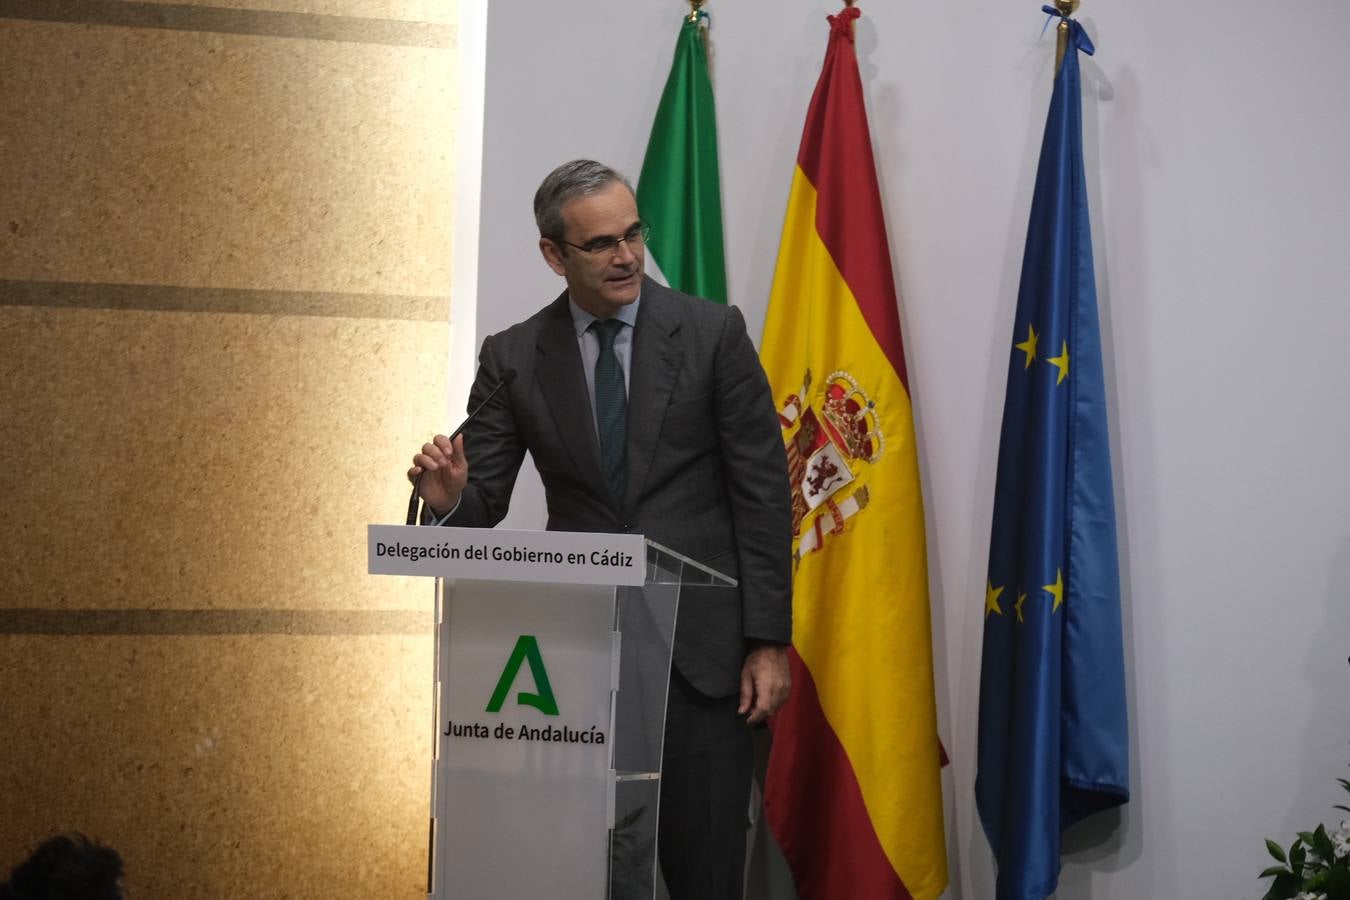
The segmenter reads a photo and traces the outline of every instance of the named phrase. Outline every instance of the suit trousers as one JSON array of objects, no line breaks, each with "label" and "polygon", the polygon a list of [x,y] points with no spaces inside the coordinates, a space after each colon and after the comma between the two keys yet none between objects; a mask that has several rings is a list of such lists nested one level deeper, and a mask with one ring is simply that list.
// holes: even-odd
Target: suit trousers
[{"label": "suit trousers", "polygon": [[710,698],[700,693],[672,666],[667,708],[658,826],[658,852],[662,873],[672,900],[738,900],[742,899],[749,803],[753,773],[753,739],[751,729],[737,712],[739,697]]}]

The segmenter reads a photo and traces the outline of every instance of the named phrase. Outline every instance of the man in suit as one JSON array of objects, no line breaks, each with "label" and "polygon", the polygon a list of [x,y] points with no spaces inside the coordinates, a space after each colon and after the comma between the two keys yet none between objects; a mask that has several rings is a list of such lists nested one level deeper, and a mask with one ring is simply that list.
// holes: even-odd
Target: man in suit
[{"label": "man in suit", "polygon": [[409,477],[421,475],[421,497],[445,525],[493,526],[504,517],[523,455],[529,451],[545,485],[549,529],[638,533],[739,579],[739,590],[712,592],[719,600],[682,604],[676,631],[667,716],[658,844],[662,869],[673,900],[741,897],[745,820],[752,774],[752,745],[748,725],[762,721],[785,701],[789,686],[786,646],[791,640],[791,508],[785,454],[772,395],[739,311],[672,291],[643,276],[646,234],[632,190],[620,174],[598,163],[581,159],[559,167],[544,180],[534,198],[540,250],[547,264],[567,281],[564,293],[534,316],[484,341],[469,408],[477,407],[509,368],[518,374],[453,444],[439,434],[416,455]]}]

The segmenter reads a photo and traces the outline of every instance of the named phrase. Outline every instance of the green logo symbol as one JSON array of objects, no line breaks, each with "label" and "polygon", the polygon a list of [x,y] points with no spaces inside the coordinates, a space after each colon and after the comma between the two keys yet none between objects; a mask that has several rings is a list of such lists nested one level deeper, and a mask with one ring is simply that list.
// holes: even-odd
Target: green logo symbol
[{"label": "green logo symbol", "polygon": [[559,711],[539,649],[537,639],[531,635],[520,635],[486,708],[486,712],[499,713],[523,663],[528,660],[530,670],[534,680],[537,693],[521,692],[517,694],[517,702],[537,709],[546,715],[557,716]]}]

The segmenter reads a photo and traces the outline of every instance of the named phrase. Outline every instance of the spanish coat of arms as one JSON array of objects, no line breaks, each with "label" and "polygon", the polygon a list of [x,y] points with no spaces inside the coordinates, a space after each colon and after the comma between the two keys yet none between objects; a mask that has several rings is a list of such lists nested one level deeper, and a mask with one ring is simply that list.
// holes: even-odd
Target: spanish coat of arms
[{"label": "spanish coat of arms", "polygon": [[828,536],[842,534],[847,520],[865,508],[869,502],[868,487],[860,483],[866,468],[880,460],[885,448],[884,436],[874,402],[850,373],[838,369],[830,374],[819,391],[812,395],[812,373],[807,369],[800,392],[789,396],[779,412],[779,422],[784,434],[792,493],[793,525],[796,561],[821,548]]}]

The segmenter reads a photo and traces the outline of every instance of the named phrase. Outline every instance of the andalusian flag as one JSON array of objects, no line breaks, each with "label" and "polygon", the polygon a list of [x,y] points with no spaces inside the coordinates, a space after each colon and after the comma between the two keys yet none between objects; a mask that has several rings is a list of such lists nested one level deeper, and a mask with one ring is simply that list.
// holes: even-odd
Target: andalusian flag
[{"label": "andalusian flag", "polygon": [[823,71],[810,104],[787,209],[761,352],[779,407],[792,480],[796,561],[791,697],[775,718],[766,792],[767,818],[791,868],[802,900],[936,898],[948,884],[940,780],[941,748],[937,732],[923,510],[916,449],[896,295],[852,32],[858,11],[850,7],[833,18]]},{"label": "andalusian flag", "polygon": [[1104,381],[1083,155],[1078,50],[1091,54],[1094,48],[1078,23],[1063,18],[1068,47],[1054,85],[1032,201],[1015,321],[1007,348],[1008,377],[999,451],[984,614],[976,798],[979,815],[998,865],[996,896],[1001,900],[1042,900],[1055,891],[1060,870],[1061,831],[1086,815],[1124,803],[1129,797],[1128,736],[1115,518]]},{"label": "andalusian flag", "polygon": [[652,228],[648,249],[671,288],[726,304],[727,296],[714,102],[705,45],[707,13],[699,12],[685,18],[675,49],[674,60],[655,118],[637,188],[638,209]]}]

